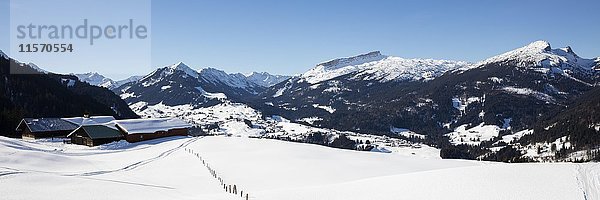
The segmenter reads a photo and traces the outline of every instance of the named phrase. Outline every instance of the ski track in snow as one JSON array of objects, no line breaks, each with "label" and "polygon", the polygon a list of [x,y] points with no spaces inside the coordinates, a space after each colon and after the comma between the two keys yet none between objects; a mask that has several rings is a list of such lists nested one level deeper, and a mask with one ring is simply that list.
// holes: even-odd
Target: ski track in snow
[{"label": "ski track in snow", "polygon": [[[82,173],[73,173],[55,172],[51,172],[35,170],[23,170],[5,167],[0,167],[0,169],[5,169],[11,171],[0,171],[0,177],[8,175],[20,174],[25,173],[40,173],[53,174],[61,176],[75,176],[86,177],[105,174],[117,172],[130,171],[153,162],[161,159],[166,157],[179,150],[186,147],[190,144],[204,137],[196,137],[188,140],[184,142],[180,145],[174,148],[165,151],[154,157],[147,159],[142,160],[118,169],[110,170],[95,171]],[[28,147],[27,150],[31,150],[49,152],[45,150]],[[107,180],[101,179],[108,182],[113,180]],[[124,182],[122,181],[115,181],[118,182]],[[99,179],[93,179],[96,180],[101,180]]]},{"label": "ski track in snow", "polygon": [[129,171],[148,164],[155,161],[166,157],[170,155],[176,151],[187,146],[188,145],[203,137],[196,137],[191,139],[172,149],[170,149],[162,153],[155,157],[139,161],[119,169],[113,170],[108,170],[91,172],[76,174],[68,175],[71,176],[90,176],[110,173],[122,171]]}]

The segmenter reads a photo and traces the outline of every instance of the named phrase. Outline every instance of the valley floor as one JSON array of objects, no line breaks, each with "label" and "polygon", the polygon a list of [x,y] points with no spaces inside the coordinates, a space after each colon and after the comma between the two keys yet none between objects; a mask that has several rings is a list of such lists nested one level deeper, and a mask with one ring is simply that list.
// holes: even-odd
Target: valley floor
[{"label": "valley floor", "polygon": [[203,161],[227,184],[235,184],[238,190],[249,194],[249,199],[271,200],[290,199],[501,199],[600,199],[600,164],[547,163],[513,164],[427,158],[398,153],[363,152],[330,148],[322,146],[273,140],[236,137],[213,136],[209,137],[181,137],[167,138],[133,144],[118,142],[91,148],[46,140],[38,141],[26,141],[0,137],[0,194],[6,199],[244,199],[225,192],[219,180],[213,178]]}]

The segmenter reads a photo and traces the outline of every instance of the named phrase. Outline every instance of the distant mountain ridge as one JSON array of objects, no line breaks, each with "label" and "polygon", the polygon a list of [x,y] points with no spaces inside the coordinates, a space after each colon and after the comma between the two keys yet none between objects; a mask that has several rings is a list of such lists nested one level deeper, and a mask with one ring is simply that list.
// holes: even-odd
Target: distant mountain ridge
[{"label": "distant mountain ridge", "polygon": [[100,74],[96,72],[88,72],[90,73],[76,74],[72,74],[76,76],[77,76],[80,81],[86,82],[92,85],[103,87],[110,89],[113,89],[130,82],[134,82],[139,80],[144,77],[142,76],[132,76],[128,78],[123,80],[115,81]]},{"label": "distant mountain ridge", "polygon": [[273,75],[266,72],[252,72],[251,74],[247,75],[245,75],[248,80],[256,84],[260,85],[264,87],[269,87],[275,85],[284,81],[292,77],[293,76],[277,75]]},{"label": "distant mountain ridge", "polygon": [[285,79],[285,76],[271,75],[267,73],[254,73],[247,76],[239,73],[233,74],[229,74],[221,70],[210,68],[206,68],[198,70],[193,69],[184,63],[180,62],[156,70],[137,81],[124,84],[112,90],[118,94],[131,105],[136,104],[136,108],[143,106],[155,105],[160,103],[171,106],[187,104],[199,107],[204,107],[217,104],[226,100],[243,102],[252,97],[257,95],[270,85]]},{"label": "distant mountain ridge", "polygon": [[[557,135],[549,136],[547,132],[536,129],[545,120],[560,113],[598,86],[600,74],[598,70],[599,58],[588,59],[579,57],[570,47],[552,49],[548,42],[537,41],[525,46],[476,63],[469,63],[457,61],[442,61],[419,59],[406,59],[384,56],[376,52],[324,62],[303,74],[269,88],[259,95],[252,104],[266,115],[281,115],[291,120],[315,119],[311,123],[315,126],[399,137],[392,131],[401,128],[428,135],[429,144],[442,148],[443,157],[515,161],[533,159],[566,159],[565,155],[600,144],[598,139],[589,137],[592,141],[569,139],[579,137],[580,132],[561,132],[562,142],[581,147],[564,150],[560,156],[555,156],[549,144],[559,139]],[[543,153],[537,154],[526,151],[527,145],[539,145]],[[589,120],[588,127],[596,127],[597,120]],[[510,140],[502,138],[512,138],[518,142],[509,144]],[[467,144],[480,144],[476,148]],[[598,111],[587,111],[594,114]]]},{"label": "distant mountain ridge", "polygon": [[[384,55],[378,51],[322,62],[302,74],[293,77],[272,75],[267,73],[231,74],[214,68],[194,69],[182,62],[159,68],[145,76],[128,81],[111,90],[117,94],[134,110],[139,113],[179,112],[184,113],[181,109],[192,109],[211,106],[227,102],[241,102],[249,105],[266,116],[277,115],[299,123],[308,123],[312,126],[412,140],[440,148],[442,158],[465,158],[511,162],[530,161],[573,161],[573,157],[600,147],[600,122],[596,114],[600,112],[597,102],[598,87],[600,83],[600,58],[581,58],[569,47],[553,49],[547,41],[536,41],[524,46],[475,63],[448,60],[412,59]],[[400,129],[424,136],[417,138],[399,134]],[[99,76],[88,81],[100,84],[107,82]],[[71,83],[70,79],[62,77],[61,81],[68,87]]]}]

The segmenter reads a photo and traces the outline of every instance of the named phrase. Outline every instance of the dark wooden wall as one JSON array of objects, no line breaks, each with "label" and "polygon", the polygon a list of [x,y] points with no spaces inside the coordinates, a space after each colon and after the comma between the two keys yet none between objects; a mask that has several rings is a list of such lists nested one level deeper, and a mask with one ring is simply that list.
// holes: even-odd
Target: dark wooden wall
[{"label": "dark wooden wall", "polygon": [[152,133],[129,134],[125,137],[128,142],[138,142],[148,140],[165,137],[174,136],[186,136],[188,135],[188,131],[187,127],[182,129],[172,129],[168,131],[160,131]]}]

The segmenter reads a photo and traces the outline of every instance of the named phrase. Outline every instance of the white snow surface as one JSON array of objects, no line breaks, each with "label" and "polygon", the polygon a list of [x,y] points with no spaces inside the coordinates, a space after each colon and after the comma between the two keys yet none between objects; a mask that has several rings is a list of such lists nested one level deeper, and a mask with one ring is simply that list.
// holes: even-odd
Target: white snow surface
[{"label": "white snow surface", "polygon": [[10,59],[9,58],[4,52],[0,50],[0,57],[2,57],[6,59]]},{"label": "white snow surface", "polygon": [[593,67],[597,65],[597,59],[588,59],[582,58],[575,54],[570,47],[556,49],[552,49],[550,45],[547,41],[536,41],[523,47],[490,58],[480,62],[476,66],[481,66],[493,63],[500,63],[508,61],[514,61],[520,67],[546,67],[544,68],[557,67],[562,69],[571,68],[581,69],[585,71],[591,71]]},{"label": "white snow surface", "polygon": [[501,141],[503,141],[508,144],[513,141],[519,140],[522,136],[526,135],[533,134],[533,130],[532,129],[528,129],[521,131],[508,135],[503,135]]},{"label": "white snow surface", "polygon": [[480,102],[484,103],[485,101],[485,95],[482,97],[470,97],[466,98],[462,97],[455,97],[451,99],[453,107],[462,112],[461,113],[461,114],[465,113],[467,108],[469,104],[476,102]]},{"label": "white snow surface", "polygon": [[497,137],[501,128],[495,125],[484,125],[484,122],[474,127],[467,129],[467,124],[462,125],[456,128],[453,132],[446,134],[449,138],[450,142],[455,145],[461,144],[476,145],[480,144],[482,141],[486,141],[490,140],[494,137]]},{"label": "white snow surface", "polygon": [[443,60],[421,59],[408,59],[383,55],[378,51],[356,56],[332,60],[324,63],[319,64],[314,68],[301,75],[301,79],[311,84],[314,84],[335,78],[344,75],[356,72],[357,74],[351,78],[362,80],[374,80],[382,82],[386,82],[394,80],[430,80],[441,75],[446,71],[463,67],[471,64],[466,62]]},{"label": "white snow surface", "polygon": [[89,83],[89,84],[106,88],[111,89],[120,87],[120,86],[128,83],[137,81],[143,78],[143,76],[132,76],[126,79],[121,80],[119,81],[115,81],[96,72],[88,72],[90,73],[78,74],[74,74],[80,81]]},{"label": "white snow surface", "polygon": [[71,79],[67,79],[63,78],[62,77],[61,82],[64,84],[68,87],[72,87],[76,84],[76,80]]},{"label": "white snow surface", "polygon": [[317,104],[313,104],[314,109],[315,108],[319,108],[324,110],[330,113],[334,113],[336,110],[336,109],[330,106],[321,105]]},{"label": "white snow surface", "polygon": [[116,119],[112,116],[92,116],[88,117],[80,117],[64,118],[60,118],[64,120],[80,126],[83,125],[96,125],[103,124],[114,121]]},{"label": "white snow surface", "polygon": [[257,85],[253,83],[248,80],[247,79],[243,74],[228,74],[225,72],[217,69],[211,68],[205,68],[200,70],[200,74],[202,78],[210,82],[215,83],[223,83],[229,86],[236,88],[251,88]]},{"label": "white snow surface", "polygon": [[201,92],[201,94],[207,98],[212,99],[227,99],[227,96],[223,93],[210,93],[206,91],[201,87],[195,87],[197,90]]},{"label": "white snow surface", "polygon": [[234,184],[249,195],[250,199],[273,200],[287,199],[292,200],[317,199],[337,200],[372,199],[384,200],[407,199],[509,199],[520,200],[541,199],[554,200],[571,199],[575,200],[598,199],[600,191],[600,164],[547,163],[513,164],[455,160],[430,159],[391,153],[361,152],[337,149],[314,145],[262,139],[214,136],[193,138],[185,137],[171,137],[137,143],[116,142],[92,148],[49,140],[27,141],[0,137],[0,191],[3,199],[53,199],[76,200],[86,197],[101,199],[209,199],[219,200],[243,199],[237,196],[225,193],[222,186],[207,170],[200,157],[228,184]]},{"label": "white snow surface", "polygon": [[43,69],[35,64],[30,62],[31,63],[26,64],[28,65],[35,70],[41,73],[47,74],[50,72],[48,71]]},{"label": "white snow surface", "polygon": [[199,77],[199,75],[198,71],[195,70],[190,68],[189,66],[182,62],[178,62],[178,63],[172,65],[168,67],[169,71],[169,73],[173,73],[177,70],[185,72],[185,74],[186,74],[192,77],[197,78]]},{"label": "white snow surface", "polygon": [[116,125],[125,130],[129,134],[154,133],[158,131],[167,131],[171,129],[186,128],[192,127],[191,125],[178,118],[151,118],[149,119],[145,118],[140,119],[135,119],[115,120]]},{"label": "white snow surface", "polygon": [[161,103],[153,105],[149,105],[145,102],[140,102],[130,105],[130,108],[140,116],[146,118],[157,118],[174,117],[184,119],[186,122],[198,125],[199,124],[208,124],[227,121],[229,119],[247,119],[255,121],[261,118],[261,116],[259,112],[244,104],[238,103],[232,103],[226,100],[226,102],[213,106],[205,108],[196,108],[192,105],[187,104],[174,106],[165,105]]},{"label": "white snow surface", "polygon": [[89,72],[91,73],[78,74],[74,74],[80,81],[89,83],[89,84],[102,87],[108,88],[112,88],[115,83],[112,79],[106,77],[96,72]]},{"label": "white snow surface", "polygon": [[323,119],[319,117],[306,117],[308,118],[304,118],[297,120],[300,121],[305,122],[312,125],[313,124],[318,121],[322,121]]},{"label": "white snow surface", "polygon": [[269,87],[282,82],[290,78],[291,78],[291,76],[277,75],[273,75],[266,72],[253,72],[250,74],[245,76],[248,80],[264,87]]},{"label": "white snow surface", "polygon": [[391,127],[390,130],[390,132],[410,138],[411,137],[413,137],[421,139],[425,139],[426,137],[426,135],[419,134],[404,128]]},{"label": "white snow surface", "polygon": [[115,82],[113,85],[113,88],[116,88],[128,83],[132,82],[136,82],[145,77],[143,76],[139,76],[135,75],[122,80],[116,81]]},{"label": "white snow surface", "polygon": [[502,90],[503,90],[510,93],[521,95],[532,96],[539,100],[549,102],[553,102],[555,101],[554,97],[551,96],[545,93],[536,91],[528,88],[521,88],[510,86],[506,86],[508,87],[503,87]]}]

